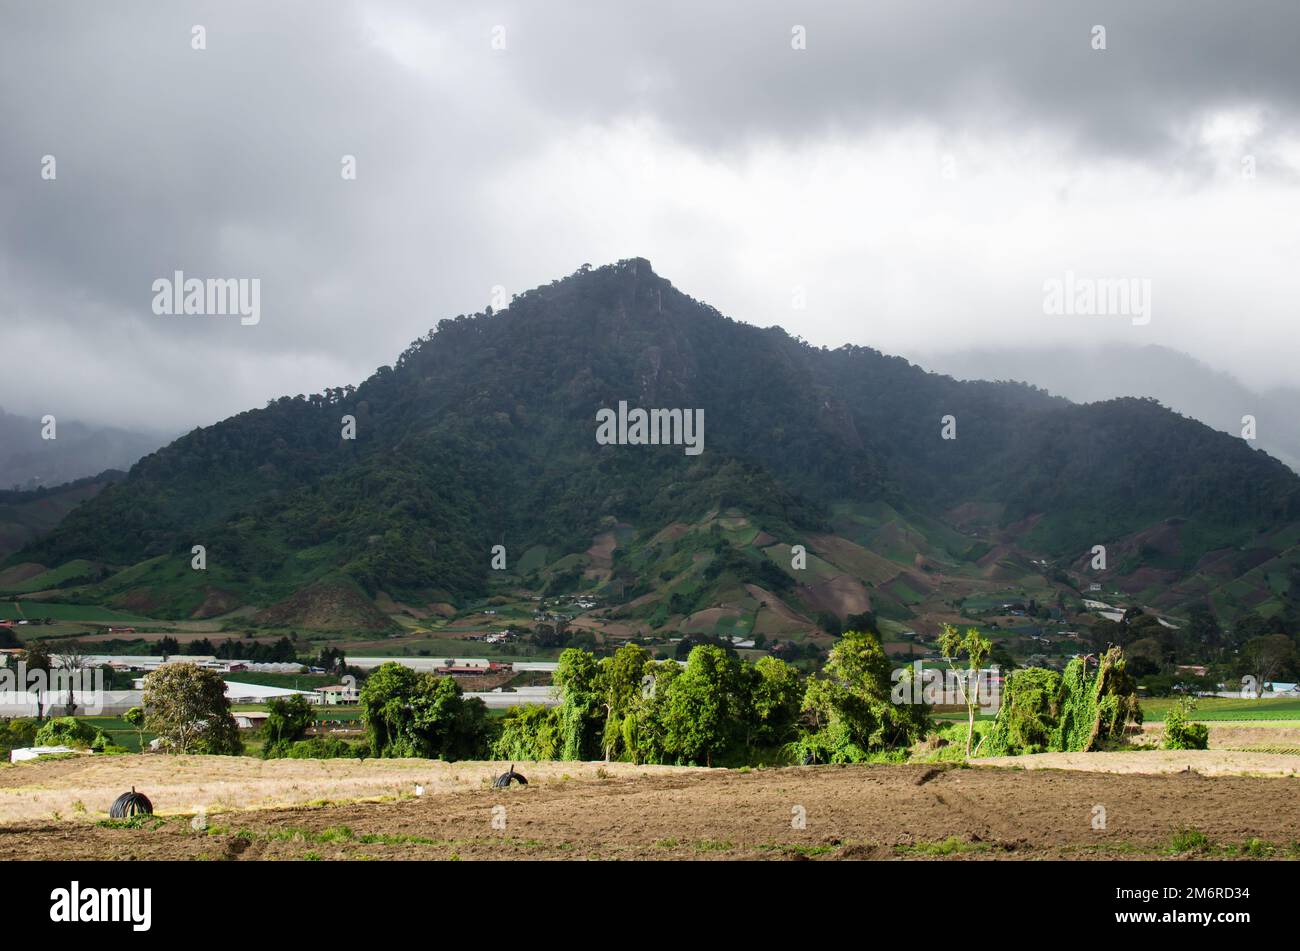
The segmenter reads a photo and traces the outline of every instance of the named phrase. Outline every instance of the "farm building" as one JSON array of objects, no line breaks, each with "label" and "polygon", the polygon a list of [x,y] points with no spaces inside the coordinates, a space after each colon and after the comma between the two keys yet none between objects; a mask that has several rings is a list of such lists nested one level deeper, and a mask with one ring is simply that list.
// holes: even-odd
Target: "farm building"
[{"label": "farm building", "polygon": [[345,684],[338,684],[315,688],[314,693],[318,694],[316,702],[326,705],[353,704],[357,703],[359,699],[359,694],[355,685]]},{"label": "farm building", "polygon": [[396,663],[414,670],[432,672],[450,664],[485,668],[495,662],[499,671],[554,671],[558,664],[554,661],[493,662],[485,658],[464,658],[454,659],[394,656],[390,657],[356,657],[348,656],[347,663],[349,667],[355,667],[365,670],[371,670],[385,663]]},{"label": "farm building", "polygon": [[[67,691],[9,691],[0,693],[0,717],[63,716],[68,699]],[[73,690],[72,697],[78,715],[117,715],[142,704],[142,694],[139,690],[123,691]]]},{"label": "farm building", "polygon": [[457,664],[435,668],[434,672],[440,675],[449,676],[481,676],[494,672],[494,668]]},{"label": "farm building", "polygon": [[552,686],[529,686],[506,691],[501,689],[485,692],[466,692],[463,696],[467,699],[479,699],[490,709],[506,709],[517,706],[531,706],[535,705],[549,707],[558,706],[560,701],[557,693]]},{"label": "farm building", "polygon": [[240,729],[257,729],[264,725],[270,714],[264,711],[238,711],[231,713],[237,725]]},{"label": "farm building", "polygon": [[85,659],[91,666],[107,666],[115,669],[148,672],[166,664],[187,663],[224,672],[235,670],[264,673],[301,673],[307,669],[301,664],[271,662],[265,663],[234,659],[226,660],[210,655],[90,655]]},{"label": "farm building", "polygon": [[318,695],[313,691],[299,690],[227,681],[225,685],[226,698],[233,703],[262,703],[274,698],[281,698],[297,695],[306,696],[309,700],[316,701]]}]

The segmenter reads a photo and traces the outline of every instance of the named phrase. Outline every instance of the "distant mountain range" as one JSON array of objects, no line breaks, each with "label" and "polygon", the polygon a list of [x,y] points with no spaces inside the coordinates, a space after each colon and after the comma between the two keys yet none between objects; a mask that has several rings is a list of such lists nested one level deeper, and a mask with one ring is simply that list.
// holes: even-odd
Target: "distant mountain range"
[{"label": "distant mountain range", "polygon": [[71,419],[55,418],[53,439],[42,437],[43,425],[41,419],[9,414],[0,409],[0,489],[28,489],[57,486],[112,469],[125,470],[143,456],[169,441],[170,437],[131,429],[87,424]]},{"label": "distant mountain range", "polygon": [[[871,611],[905,626],[958,617],[968,600],[1010,588],[1057,601],[1096,579],[1164,612],[1205,604],[1223,620],[1245,612],[1292,613],[1300,588],[1300,476],[1243,441],[1145,399],[1125,398],[1080,405],[1020,383],[961,382],[865,347],[813,348],[782,331],[738,323],[674,288],[641,258],[574,274],[518,296],[501,312],[449,318],[360,385],[276,402],[187,434],[133,466],[127,477],[79,505],[52,533],[9,558],[9,575],[31,590],[48,582],[62,595],[162,617],[208,617],[251,607],[255,623],[368,631],[390,625],[393,613],[469,604],[501,591],[590,591],[612,606],[606,618],[629,629],[779,634],[810,626],[814,617]],[[703,411],[703,453],[693,456],[680,445],[639,445],[624,425],[611,445],[597,441],[598,413],[634,409]],[[206,571],[190,568],[195,544],[206,548]],[[1107,546],[1107,568],[1091,568],[1095,545]],[[508,568],[493,570],[495,545],[504,546]],[[792,562],[796,544],[807,552],[806,567]]]},{"label": "distant mountain range", "polygon": [[1029,383],[1076,402],[1088,403],[1128,396],[1153,398],[1175,411],[1235,436],[1242,436],[1242,416],[1254,416],[1257,430],[1254,444],[1300,472],[1300,387],[1253,388],[1181,352],[1157,345],[1136,347],[1112,344],[1093,348],[993,349],[915,354],[917,359],[930,369],[960,379],[1009,380]]}]

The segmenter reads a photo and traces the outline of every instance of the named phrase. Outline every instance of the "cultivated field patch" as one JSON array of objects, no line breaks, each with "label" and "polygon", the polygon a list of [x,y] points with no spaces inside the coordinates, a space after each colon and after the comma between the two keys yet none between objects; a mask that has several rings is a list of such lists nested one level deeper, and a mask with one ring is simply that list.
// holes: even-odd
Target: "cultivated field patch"
[{"label": "cultivated field patch", "polygon": [[[78,822],[42,817],[7,822],[0,829],[0,859],[517,859],[817,859],[1152,858],[1251,857],[1286,859],[1300,856],[1294,779],[1166,774],[909,766],[831,766],[729,771],[582,763],[518,764],[530,784],[494,791],[480,781],[501,764],[392,761],[351,765],[355,771],[377,771],[375,790],[401,788],[422,777],[427,794],[209,815],[198,829],[185,814],[130,823]],[[300,797],[338,787],[342,779],[311,774],[323,764],[299,763],[293,776]],[[147,766],[147,757],[120,757],[108,785],[93,783],[95,791],[116,790]],[[195,783],[211,784],[198,762],[188,762]],[[1105,806],[1105,825],[1094,822],[1096,805]],[[153,794],[161,774],[139,786]],[[191,789],[176,789],[175,802],[194,794]],[[76,766],[49,763],[53,775]]]}]

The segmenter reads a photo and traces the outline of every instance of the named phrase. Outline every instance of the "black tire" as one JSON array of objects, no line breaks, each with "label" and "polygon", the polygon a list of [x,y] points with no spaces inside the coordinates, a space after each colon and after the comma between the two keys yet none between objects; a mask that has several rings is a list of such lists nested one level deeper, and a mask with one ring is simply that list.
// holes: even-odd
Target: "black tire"
[{"label": "black tire", "polygon": [[122,794],[113,803],[109,811],[110,817],[116,819],[128,819],[138,815],[153,815],[153,808],[151,802],[145,795],[137,792],[133,788],[130,792]]}]

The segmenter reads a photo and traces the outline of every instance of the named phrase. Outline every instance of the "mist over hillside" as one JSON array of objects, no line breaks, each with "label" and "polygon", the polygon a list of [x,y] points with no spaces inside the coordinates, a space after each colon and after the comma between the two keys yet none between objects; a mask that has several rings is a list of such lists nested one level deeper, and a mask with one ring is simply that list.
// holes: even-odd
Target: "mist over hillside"
[{"label": "mist over hillside", "polygon": [[0,488],[9,490],[56,486],[93,476],[106,470],[126,470],[142,457],[170,441],[172,436],[143,430],[88,424],[55,416],[52,426],[41,419],[11,414],[0,408]]},{"label": "mist over hillside", "polygon": [[1300,388],[1258,388],[1177,350],[1157,345],[1100,344],[1094,347],[1050,347],[998,348],[946,351],[915,351],[910,355],[927,368],[961,379],[1022,381],[1083,404],[1128,396],[1153,398],[1177,412],[1234,436],[1242,436],[1243,416],[1255,417],[1257,438],[1251,443],[1300,472]]}]

